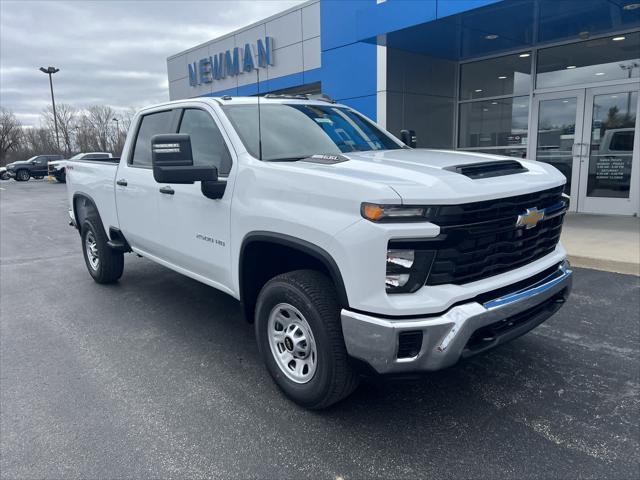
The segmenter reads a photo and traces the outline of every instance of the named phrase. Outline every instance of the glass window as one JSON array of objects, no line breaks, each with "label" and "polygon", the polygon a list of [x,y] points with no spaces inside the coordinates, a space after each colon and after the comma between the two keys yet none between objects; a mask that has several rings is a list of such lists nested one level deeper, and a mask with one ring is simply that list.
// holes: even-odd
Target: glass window
[{"label": "glass window", "polygon": [[591,130],[587,195],[591,197],[602,197],[629,198],[630,192],[633,146],[636,123],[636,111],[639,92],[623,92],[615,94],[604,94],[594,96]]},{"label": "glass window", "polygon": [[[263,104],[260,111],[262,144],[262,160],[295,160],[317,154],[337,154],[343,152],[398,149],[403,147],[381,130],[350,109],[322,105],[284,104]],[[258,110],[256,104],[223,106],[223,109],[234,126],[247,150],[255,157],[259,158],[258,145]]]},{"label": "glass window", "polygon": [[537,88],[544,88],[591,83],[595,82],[636,78],[640,77],[640,32],[632,33],[544,49],[539,51],[536,84]]},{"label": "glass window", "polygon": [[131,163],[137,167],[150,167],[152,163],[151,156],[151,138],[155,135],[160,134],[175,133],[171,127],[173,116],[173,111],[165,111],[146,115],[142,117],[136,140],[133,156]]},{"label": "glass window", "polygon": [[201,166],[216,166],[220,175],[227,175],[231,169],[232,161],[224,139],[210,114],[202,110],[196,109],[185,109],[180,126],[179,133],[190,134],[193,159],[194,165]]},{"label": "glass window", "polygon": [[564,98],[541,100],[539,104],[537,143],[535,155],[536,160],[548,163],[554,166],[566,177],[567,181],[564,192],[570,195],[571,189],[573,162],[573,150],[576,139],[577,96],[569,96]]},{"label": "glass window", "polygon": [[531,79],[531,53],[523,53],[469,63],[461,64],[460,99],[464,100],[506,95],[524,95],[530,93]]},{"label": "glass window", "polygon": [[504,147],[511,150],[526,151],[528,127],[529,96],[495,100],[464,103],[460,104],[460,121],[459,148],[471,148]]}]

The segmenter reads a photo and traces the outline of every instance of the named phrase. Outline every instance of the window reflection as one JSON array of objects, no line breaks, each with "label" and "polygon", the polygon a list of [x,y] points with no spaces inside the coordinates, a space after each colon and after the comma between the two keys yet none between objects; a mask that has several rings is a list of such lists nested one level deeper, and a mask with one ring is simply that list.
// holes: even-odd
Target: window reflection
[{"label": "window reflection", "polygon": [[540,50],[538,56],[536,83],[537,88],[545,88],[633,78],[638,78],[640,74],[640,31],[628,34],[566,45]]},{"label": "window reflection", "polygon": [[460,131],[459,148],[506,147],[526,151],[528,127],[529,96],[460,104]]},{"label": "window reflection", "polygon": [[530,93],[531,75],[531,54],[523,53],[469,63],[461,64],[460,98],[464,100],[505,95],[522,95]]},{"label": "window reflection", "polygon": [[573,148],[575,144],[577,97],[568,97],[559,99],[543,100],[539,101],[538,129],[536,149],[536,160],[548,163],[557,168],[567,179],[565,193],[570,194],[573,160]]},{"label": "window reflection", "polygon": [[593,106],[593,119],[591,125],[589,167],[587,189],[587,195],[591,197],[605,197],[628,198],[630,191],[633,145],[636,120],[636,109],[638,98],[638,92],[625,92],[616,94],[595,95]]}]

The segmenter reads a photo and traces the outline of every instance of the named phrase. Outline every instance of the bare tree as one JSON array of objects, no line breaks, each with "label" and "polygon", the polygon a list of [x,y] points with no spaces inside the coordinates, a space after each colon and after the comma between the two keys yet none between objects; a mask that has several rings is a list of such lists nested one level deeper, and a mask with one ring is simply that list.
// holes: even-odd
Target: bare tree
[{"label": "bare tree", "polygon": [[20,140],[22,136],[22,125],[11,111],[4,108],[0,107],[0,165],[6,165],[7,154],[12,151],[16,151],[20,145]]},{"label": "bare tree", "polygon": [[[64,152],[67,156],[70,156],[73,149],[73,136],[74,128],[77,122],[78,110],[74,107],[68,104],[57,104],[56,109],[57,123],[60,136],[62,140]],[[51,107],[47,107],[43,114],[44,123],[50,131],[55,131],[55,125],[53,117],[53,113]]]},{"label": "bare tree", "polygon": [[98,151],[106,152],[110,150],[110,143],[113,126],[112,122],[115,112],[111,107],[102,105],[94,105],[89,108],[86,118],[92,130]]}]

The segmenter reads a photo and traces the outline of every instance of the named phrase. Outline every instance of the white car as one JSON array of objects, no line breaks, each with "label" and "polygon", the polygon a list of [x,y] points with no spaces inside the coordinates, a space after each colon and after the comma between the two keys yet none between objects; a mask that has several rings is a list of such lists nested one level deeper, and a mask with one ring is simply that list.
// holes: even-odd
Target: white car
[{"label": "white car", "polygon": [[74,160],[67,162],[67,184],[71,223],[79,229],[87,270],[97,283],[116,282],[123,273],[123,253],[131,251],[239,299],[249,322],[254,322],[258,347],[271,376],[288,397],[307,408],[322,409],[342,399],[355,389],[361,369],[382,374],[439,370],[526,333],[556,312],[568,297],[573,277],[559,240],[566,204],[561,193],[566,180],[556,169],[543,163],[475,153],[410,148],[363,115],[342,104],[281,97],[259,98],[201,98],[171,102],[143,109],[135,117],[119,164]]},{"label": "white car", "polygon": [[[50,176],[54,176],[58,182],[65,183],[66,179],[66,170],[65,168],[67,160],[61,160],[52,161],[48,162],[48,172]],[[88,152],[86,153],[79,153],[68,160],[71,160],[95,160],[102,161],[112,159],[113,155],[107,152]]]},{"label": "white car", "polygon": [[10,179],[10,177],[7,171],[7,168],[5,167],[0,167],[0,180],[6,180]]}]

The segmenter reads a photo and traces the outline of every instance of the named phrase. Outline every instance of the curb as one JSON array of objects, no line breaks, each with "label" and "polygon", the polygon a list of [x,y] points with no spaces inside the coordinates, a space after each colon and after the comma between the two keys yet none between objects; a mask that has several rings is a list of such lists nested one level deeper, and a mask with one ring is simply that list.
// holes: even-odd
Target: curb
[{"label": "curb", "polygon": [[568,255],[568,258],[572,266],[607,271],[617,273],[640,276],[640,264],[636,263],[612,260],[574,255]]}]

